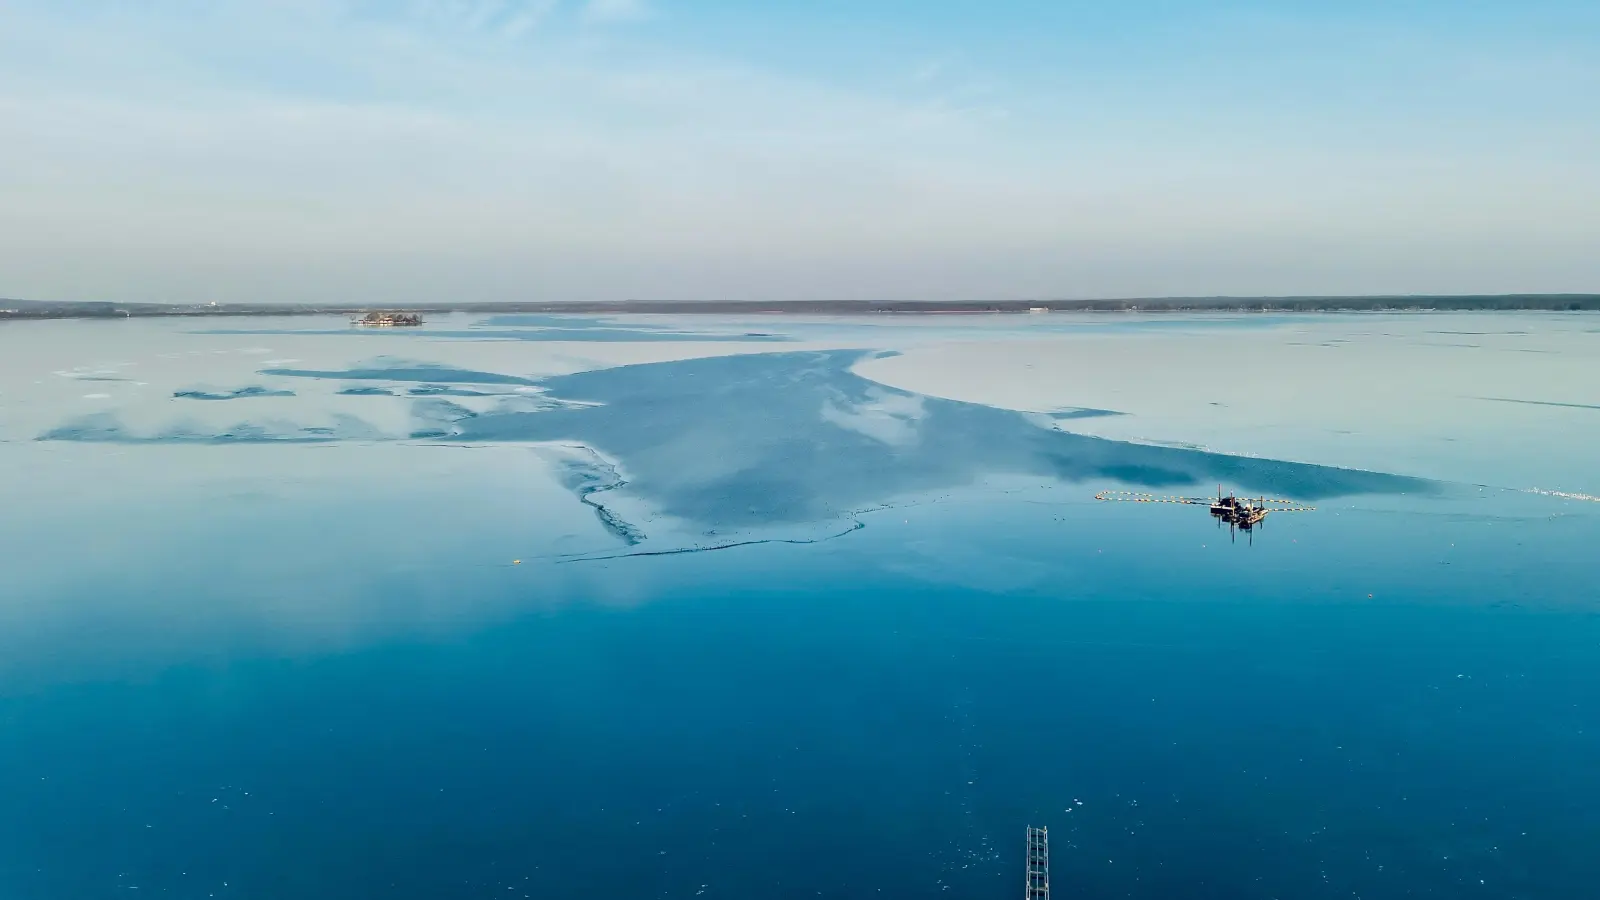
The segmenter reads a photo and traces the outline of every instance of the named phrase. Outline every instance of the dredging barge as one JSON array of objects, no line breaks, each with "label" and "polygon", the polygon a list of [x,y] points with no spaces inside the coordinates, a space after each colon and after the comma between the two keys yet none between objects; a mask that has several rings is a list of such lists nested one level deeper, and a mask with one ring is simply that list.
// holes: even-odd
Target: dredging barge
[{"label": "dredging barge", "polygon": [[1264,521],[1270,509],[1266,504],[1265,498],[1255,501],[1235,497],[1232,493],[1224,497],[1219,486],[1219,496],[1210,505],[1210,514],[1221,522],[1248,532]]}]

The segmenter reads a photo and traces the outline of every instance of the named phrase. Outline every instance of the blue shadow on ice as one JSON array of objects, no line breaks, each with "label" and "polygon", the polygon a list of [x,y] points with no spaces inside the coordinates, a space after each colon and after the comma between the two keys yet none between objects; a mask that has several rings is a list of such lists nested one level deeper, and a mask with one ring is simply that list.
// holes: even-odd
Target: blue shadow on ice
[{"label": "blue shadow on ice", "polygon": [[188,389],[174,392],[173,397],[179,399],[188,399],[212,401],[268,397],[295,397],[294,391],[279,389],[271,389],[260,386],[248,386],[232,390],[218,391],[210,391],[202,389]]},{"label": "blue shadow on ice", "polygon": [[535,385],[537,381],[523,377],[462,369],[425,363],[389,364],[346,370],[312,370],[283,368],[263,369],[260,374],[273,376],[300,377],[354,381],[383,381],[470,384]]},{"label": "blue shadow on ice", "polygon": [[605,343],[612,342],[643,343],[678,342],[711,343],[744,342],[760,343],[785,342],[795,339],[782,335],[756,332],[736,333],[669,331],[611,328],[547,328],[538,330],[526,329],[451,331],[432,332],[430,336],[443,338],[504,341]]},{"label": "blue shadow on ice", "polygon": [[457,424],[457,438],[472,441],[574,441],[615,459],[627,473],[628,487],[665,513],[694,521],[742,525],[829,518],[897,496],[965,484],[984,474],[1027,474],[1075,482],[1112,480],[1159,489],[1226,483],[1235,487],[1311,500],[1343,495],[1428,491],[1432,483],[1400,476],[1167,447],[1144,446],[1056,431],[1040,418],[986,406],[928,397],[880,385],[852,372],[858,350],[729,356],[620,367],[551,378],[541,382],[552,397],[584,404],[533,411],[494,411]]},{"label": "blue shadow on ice", "polygon": [[[965,485],[987,475],[1026,475],[1072,482],[1120,482],[1159,490],[1218,485],[1312,501],[1342,495],[1430,492],[1436,483],[1403,476],[1213,453],[1197,448],[1140,445],[1062,432],[1052,422],[1111,413],[1087,409],[1035,415],[921,395],[876,383],[853,372],[860,350],[736,355],[626,366],[541,379],[399,361],[338,371],[271,369],[262,374],[350,381],[423,382],[415,392],[444,396],[458,390],[438,385],[538,385],[546,400],[535,409],[507,407],[477,414],[440,396],[414,398],[412,439],[482,442],[574,442],[597,452],[596,466],[616,465],[624,475],[578,473],[568,486],[586,497],[625,478],[626,489],[661,513],[722,528],[828,520],[899,497]],[[338,417],[334,427],[307,428],[285,423],[242,423],[215,434],[185,424],[153,434],[130,434],[113,414],[99,414],[74,420],[40,436],[40,440],[103,442],[263,443],[394,439],[355,417]]]},{"label": "blue shadow on ice", "polygon": [[168,427],[153,433],[141,433],[129,429],[115,413],[101,412],[75,418],[38,436],[37,441],[61,441],[85,443],[146,444],[287,444],[326,443],[348,440],[380,440],[386,438],[378,429],[356,417],[336,415],[333,426],[304,427],[282,422],[241,422],[219,431],[186,423]]}]

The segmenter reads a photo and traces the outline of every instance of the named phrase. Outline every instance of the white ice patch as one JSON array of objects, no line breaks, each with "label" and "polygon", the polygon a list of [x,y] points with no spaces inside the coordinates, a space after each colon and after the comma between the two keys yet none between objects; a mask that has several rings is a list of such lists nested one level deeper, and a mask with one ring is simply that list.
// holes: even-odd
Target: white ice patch
[{"label": "white ice patch", "polygon": [[919,438],[918,424],[925,414],[924,397],[893,392],[877,388],[867,390],[867,399],[862,402],[837,402],[833,399],[824,400],[820,415],[824,421],[890,446],[905,446],[915,443]]},{"label": "white ice patch", "polygon": [[59,377],[76,380],[120,380],[121,374],[120,370],[130,364],[126,363],[118,363],[107,366],[97,367],[75,367],[71,369],[53,371],[53,374]]},{"label": "white ice patch", "polygon": [[1565,499],[1578,500],[1592,502],[1600,502],[1600,496],[1589,495],[1589,494],[1532,488],[1527,491],[1530,493]]}]

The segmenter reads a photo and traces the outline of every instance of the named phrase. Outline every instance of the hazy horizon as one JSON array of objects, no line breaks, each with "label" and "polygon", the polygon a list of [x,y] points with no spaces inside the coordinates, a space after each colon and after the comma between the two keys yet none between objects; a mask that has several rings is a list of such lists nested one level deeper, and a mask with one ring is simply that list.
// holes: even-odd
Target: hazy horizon
[{"label": "hazy horizon", "polygon": [[337,0],[212,5],[160,0],[129,9],[101,0],[64,4],[17,0],[0,8],[0,297],[45,301],[354,303],[756,300],[964,300],[1590,293],[1600,290],[1600,123],[1589,109],[1600,82],[1600,8],[1564,1],[1475,10],[1444,3],[1198,3],[831,3],[750,7],[707,0],[438,0],[390,4]]},{"label": "hazy horizon", "polygon": [[351,298],[344,301],[312,303],[289,300],[180,303],[173,301],[122,301],[104,298],[57,301],[15,297],[0,297],[0,303],[20,304],[17,309],[27,311],[79,306],[91,307],[166,308],[269,309],[273,308],[322,310],[443,309],[466,312],[533,307],[543,308],[569,306],[578,312],[607,305],[625,309],[653,309],[659,307],[708,307],[721,311],[731,307],[748,306],[754,309],[795,309],[810,306],[847,309],[886,308],[915,310],[936,305],[976,311],[991,307],[999,310],[1026,311],[1023,305],[1033,303],[1064,312],[1080,309],[1093,312],[1092,304],[1163,304],[1159,309],[1202,311],[1213,306],[1221,310],[1236,309],[1238,304],[1283,302],[1296,305],[1287,309],[1316,309],[1312,304],[1394,300],[1411,302],[1440,301],[1546,300],[1559,302],[1568,299],[1587,301],[1583,307],[1495,307],[1470,305],[1448,306],[1441,311],[1523,312],[1544,310],[1561,311],[1593,310],[1587,303],[1600,297],[1600,293],[1586,292],[1535,293],[1515,292],[1495,294],[1205,295],[1201,296],[1124,296],[1012,298],[949,298],[934,300],[857,300],[803,299],[775,300],[702,298],[655,301],[633,298],[597,301],[569,299],[476,301],[449,297],[389,303]]}]

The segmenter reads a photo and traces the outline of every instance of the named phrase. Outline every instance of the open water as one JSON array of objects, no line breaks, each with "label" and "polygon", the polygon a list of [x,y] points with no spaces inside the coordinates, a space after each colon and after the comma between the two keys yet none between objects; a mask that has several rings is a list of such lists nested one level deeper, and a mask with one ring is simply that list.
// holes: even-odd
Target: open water
[{"label": "open water", "polygon": [[[1050,828],[1053,889],[1080,898],[1547,898],[1591,896],[1600,877],[1600,468],[1600,319],[1573,316],[1073,316],[856,320],[455,317],[412,330],[363,332],[315,319],[6,323],[0,337],[0,897],[1016,898],[1026,825]],[[1273,515],[1253,537],[1220,530],[1200,506],[1095,501],[1100,490],[1205,496],[1221,486],[1317,507]]]}]

